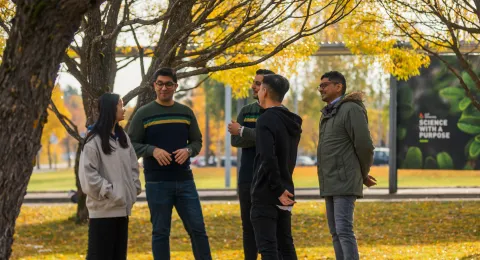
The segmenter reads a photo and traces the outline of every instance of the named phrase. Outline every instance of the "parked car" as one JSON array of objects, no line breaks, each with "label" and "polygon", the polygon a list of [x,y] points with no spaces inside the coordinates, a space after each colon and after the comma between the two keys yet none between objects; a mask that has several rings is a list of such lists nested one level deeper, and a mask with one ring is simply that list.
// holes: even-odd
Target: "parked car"
[{"label": "parked car", "polygon": [[209,157],[209,161],[208,164],[206,163],[205,156],[197,156],[190,159],[192,164],[190,165],[198,167],[216,166],[216,159],[212,156]]},{"label": "parked car", "polygon": [[307,156],[298,156],[297,155],[296,166],[315,166],[316,164],[314,160]]},{"label": "parked car", "polygon": [[376,166],[383,165],[388,165],[389,163],[389,148],[385,147],[376,147],[374,151],[373,165],[378,165]]},{"label": "parked car", "polygon": [[[234,156],[229,157],[231,158],[231,166],[237,166],[237,158],[238,157]],[[225,161],[226,157],[224,156],[222,156],[221,161],[221,167],[225,167]]]},{"label": "parked car", "polygon": [[[191,164],[192,166],[201,167],[215,167],[217,166],[218,158],[216,157],[211,156],[210,155],[208,165],[205,160],[205,156],[197,156],[193,158],[191,158]],[[237,166],[237,157],[232,155],[230,158],[231,158],[231,166]],[[225,167],[225,156],[220,157],[220,167]]]}]

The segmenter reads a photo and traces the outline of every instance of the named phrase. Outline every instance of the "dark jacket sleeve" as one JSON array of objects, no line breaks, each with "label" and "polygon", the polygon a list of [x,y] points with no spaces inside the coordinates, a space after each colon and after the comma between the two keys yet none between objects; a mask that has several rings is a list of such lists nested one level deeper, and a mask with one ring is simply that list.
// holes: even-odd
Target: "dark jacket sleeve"
[{"label": "dark jacket sleeve", "polygon": [[191,110],[191,117],[192,115],[191,123],[189,129],[189,138],[187,147],[191,149],[192,152],[190,156],[194,157],[200,153],[202,146],[202,135],[198,125],[198,123],[194,113]]},{"label": "dark jacket sleeve", "polygon": [[244,127],[242,135],[242,138],[248,141],[253,141],[253,143],[256,139],[256,132],[255,128],[252,128]]},{"label": "dark jacket sleeve", "polygon": [[257,120],[257,144],[256,149],[261,161],[260,167],[263,172],[268,175],[269,187],[278,199],[284,192],[285,188],[282,183],[281,180],[278,162],[278,159],[275,153],[275,140],[274,136],[275,130],[271,128],[276,124],[267,124],[267,122],[263,123],[263,121],[268,121],[268,118],[261,118],[264,120]]},{"label": "dark jacket sleeve", "polygon": [[[242,136],[236,135],[231,135],[231,142],[232,146],[240,148],[247,148],[255,146],[255,129],[244,127],[243,134]],[[242,108],[237,117],[237,121],[242,127],[244,124],[244,108]],[[252,135],[250,132],[253,130],[253,138],[252,140]]]},{"label": "dark jacket sleeve", "polygon": [[128,134],[130,138],[132,145],[134,148],[135,152],[138,157],[148,157],[153,156],[153,152],[156,147],[152,145],[146,144],[144,142],[145,129],[142,120],[141,116],[141,112],[137,111],[138,112],[134,114],[128,130]]},{"label": "dark jacket sleeve", "polygon": [[355,152],[359,161],[363,178],[367,178],[371,166],[373,162],[373,156],[374,148],[373,143],[368,126],[368,121],[366,111],[362,107],[357,104],[351,104],[348,109],[347,116],[345,119],[345,127],[351,139],[355,149]]}]

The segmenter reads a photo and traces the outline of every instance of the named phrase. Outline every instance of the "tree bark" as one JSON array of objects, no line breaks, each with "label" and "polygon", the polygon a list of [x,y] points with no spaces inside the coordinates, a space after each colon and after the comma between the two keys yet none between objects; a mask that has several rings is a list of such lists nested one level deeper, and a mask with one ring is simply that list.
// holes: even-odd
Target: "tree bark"
[{"label": "tree bark", "polygon": [[75,176],[75,181],[77,189],[77,199],[78,197],[77,205],[77,209],[76,216],[75,220],[77,224],[83,224],[87,222],[88,216],[88,210],[86,206],[86,194],[84,194],[81,188],[78,171],[79,173],[79,164],[81,152],[83,148],[83,142],[79,142],[78,144],[76,153],[74,170]]},{"label": "tree bark", "polygon": [[40,140],[47,113],[46,110],[49,103],[61,60],[66,49],[80,25],[82,15],[94,4],[98,4],[103,0],[46,0],[42,1],[34,0],[16,0],[16,12],[3,55],[3,59],[0,69],[0,89],[2,100],[0,107],[0,142],[2,146],[0,153],[0,205],[0,259],[10,259],[16,220],[19,214],[26,190],[33,168],[36,155],[40,147]]}]

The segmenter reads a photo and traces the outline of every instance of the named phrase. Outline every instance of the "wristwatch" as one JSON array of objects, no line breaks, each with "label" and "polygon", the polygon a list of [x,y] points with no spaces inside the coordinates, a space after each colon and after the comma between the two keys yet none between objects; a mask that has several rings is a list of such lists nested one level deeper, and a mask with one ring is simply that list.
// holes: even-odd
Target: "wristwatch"
[{"label": "wristwatch", "polygon": [[192,155],[192,151],[191,148],[186,148],[189,155],[190,157]]}]

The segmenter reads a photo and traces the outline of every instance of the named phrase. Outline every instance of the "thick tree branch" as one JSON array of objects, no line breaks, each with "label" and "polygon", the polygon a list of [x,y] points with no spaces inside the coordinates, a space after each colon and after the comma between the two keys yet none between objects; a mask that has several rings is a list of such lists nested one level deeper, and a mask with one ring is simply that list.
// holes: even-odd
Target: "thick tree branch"
[{"label": "thick tree branch", "polygon": [[63,62],[66,64],[68,72],[76,78],[82,86],[87,87],[89,86],[89,83],[87,79],[81,72],[78,67],[78,65],[76,61],[65,53],[63,57]]},{"label": "thick tree branch", "polygon": [[140,86],[139,86],[130,91],[125,95],[124,95],[122,99],[125,107],[131,100],[139,95],[144,93],[151,88],[153,88],[151,85],[147,84],[148,85]]},{"label": "thick tree branch", "polygon": [[66,130],[70,135],[78,141],[81,142],[83,139],[80,135],[78,131],[78,127],[68,118],[64,115],[59,112],[53,101],[54,100],[50,100],[50,104],[49,109],[54,112],[57,117]]},{"label": "thick tree branch", "polygon": [[110,33],[105,35],[97,36],[93,41],[93,43],[97,43],[101,41],[110,40],[118,36],[124,26],[128,26],[136,24],[147,25],[153,25],[158,23],[168,18],[170,16],[167,14],[165,14],[151,20],[145,20],[140,18],[136,18],[128,21],[121,21],[114,30]]},{"label": "thick tree branch", "polygon": [[142,47],[141,46],[137,37],[134,29],[132,25],[130,25],[131,31],[132,33],[136,44],[139,52],[140,64],[141,73],[142,77],[142,82],[145,78],[145,74],[144,57],[144,48]]},{"label": "thick tree branch", "polygon": [[206,80],[210,78],[211,75],[209,73],[209,75],[196,84],[194,87],[182,89],[177,90],[176,92],[186,92],[197,88],[201,86]]},{"label": "thick tree branch", "polygon": [[129,57],[132,59],[130,60],[121,66],[116,68],[116,70],[117,72],[123,69],[133,62],[137,60],[139,57],[140,56],[135,56],[133,57]]}]

